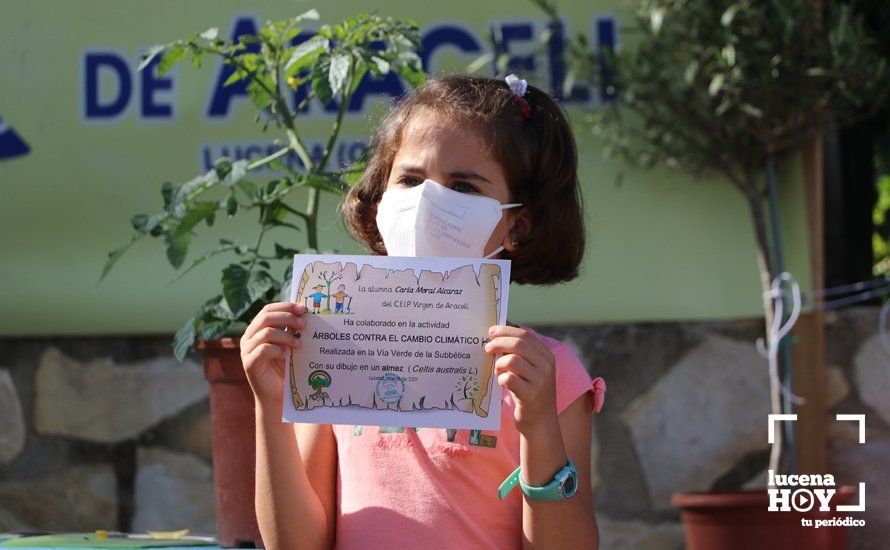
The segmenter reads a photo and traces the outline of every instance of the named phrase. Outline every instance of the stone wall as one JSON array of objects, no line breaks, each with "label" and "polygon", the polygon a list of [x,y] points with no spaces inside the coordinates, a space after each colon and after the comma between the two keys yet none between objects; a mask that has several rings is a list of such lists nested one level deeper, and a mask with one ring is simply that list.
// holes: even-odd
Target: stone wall
[{"label": "stone wall", "polygon": [[[169,357],[169,335],[153,337],[55,338],[0,338],[0,530],[49,529],[120,529],[133,530],[189,528],[198,533],[214,532],[214,497],[210,458],[210,426],[206,387],[196,354],[182,365]],[[535,327],[574,346],[592,374],[604,377],[609,385],[603,412],[595,417],[593,481],[603,548],[681,549],[682,528],[669,500],[674,491],[764,486],[768,452],[765,433],[768,404],[767,364],[752,344],[762,332],[762,322],[754,319],[719,323],[685,322],[546,327]],[[890,356],[877,337],[879,307],[859,307],[827,315],[827,330],[829,469],[843,483],[867,482],[867,528],[848,530],[852,548],[875,548],[890,535],[890,490],[887,473],[890,462]],[[864,413],[867,421],[867,445],[858,445],[854,426],[833,422],[834,413]]]},{"label": "stone wall", "polygon": [[186,527],[197,533],[215,532],[214,497],[211,465],[208,389],[196,356],[182,364],[170,356],[170,336],[155,337],[87,338],[9,338],[0,340],[0,488],[0,531],[39,530],[92,530],[96,529],[171,530]]}]

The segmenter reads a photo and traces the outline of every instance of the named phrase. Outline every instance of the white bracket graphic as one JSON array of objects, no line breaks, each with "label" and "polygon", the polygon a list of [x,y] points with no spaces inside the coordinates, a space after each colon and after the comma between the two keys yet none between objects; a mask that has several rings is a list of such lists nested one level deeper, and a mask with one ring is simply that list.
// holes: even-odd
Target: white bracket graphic
[{"label": "white bracket graphic", "polygon": [[768,444],[775,444],[775,421],[785,422],[786,421],[797,421],[797,414],[768,414]]},{"label": "white bracket graphic", "polygon": [[836,510],[840,512],[846,511],[847,512],[865,512],[865,482],[859,482],[859,500],[858,504],[852,505],[837,505]]},{"label": "white bracket graphic", "polygon": [[859,443],[864,445],[865,441],[865,414],[836,414],[836,420],[841,421],[854,421],[859,423]]},{"label": "white bracket graphic", "polygon": [[[859,433],[859,444],[865,444],[865,414],[836,414],[836,420],[841,421],[853,421],[858,423]],[[852,505],[838,505],[836,508],[837,511],[855,512],[865,512],[865,482],[859,482],[859,500],[858,504]]]}]

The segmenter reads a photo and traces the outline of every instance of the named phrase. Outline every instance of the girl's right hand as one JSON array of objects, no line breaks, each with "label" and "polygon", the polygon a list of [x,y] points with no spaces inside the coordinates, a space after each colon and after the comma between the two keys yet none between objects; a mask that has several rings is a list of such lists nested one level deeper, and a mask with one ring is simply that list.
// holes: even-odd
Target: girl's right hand
[{"label": "girl's right hand", "polygon": [[[240,351],[243,367],[258,404],[264,407],[280,406],[282,402],[286,353],[300,347],[299,331],[305,327],[306,322],[303,316],[307,311],[304,305],[291,302],[275,302],[266,305],[245,329],[240,341]],[[288,332],[275,327],[286,327],[292,330]]]}]

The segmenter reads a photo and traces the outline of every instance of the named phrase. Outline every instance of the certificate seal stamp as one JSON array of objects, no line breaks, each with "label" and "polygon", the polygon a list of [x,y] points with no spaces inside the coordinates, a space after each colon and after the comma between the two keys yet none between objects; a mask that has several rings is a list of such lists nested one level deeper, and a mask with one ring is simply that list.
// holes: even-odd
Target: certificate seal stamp
[{"label": "certificate seal stamp", "polygon": [[405,379],[393,373],[386,373],[377,381],[376,392],[377,397],[383,402],[387,404],[394,404],[398,402],[404,394],[406,387]]}]

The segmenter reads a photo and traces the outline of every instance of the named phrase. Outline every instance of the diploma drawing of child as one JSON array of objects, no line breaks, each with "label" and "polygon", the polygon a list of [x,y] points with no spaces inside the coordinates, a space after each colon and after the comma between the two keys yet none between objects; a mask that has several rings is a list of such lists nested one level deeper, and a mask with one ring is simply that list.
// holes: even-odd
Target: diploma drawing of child
[{"label": "diploma drawing of child", "polygon": [[335,299],[335,313],[344,313],[344,304],[345,298],[350,296],[346,292],[346,287],[343,283],[337,286],[337,292],[332,295]]},{"label": "diploma drawing of child", "polygon": [[316,292],[307,296],[307,298],[312,298],[312,307],[313,313],[318,314],[321,307],[321,300],[328,297],[328,295],[323,293],[325,286],[320,284],[315,287]]}]

